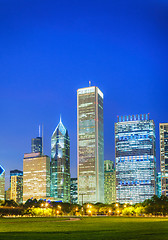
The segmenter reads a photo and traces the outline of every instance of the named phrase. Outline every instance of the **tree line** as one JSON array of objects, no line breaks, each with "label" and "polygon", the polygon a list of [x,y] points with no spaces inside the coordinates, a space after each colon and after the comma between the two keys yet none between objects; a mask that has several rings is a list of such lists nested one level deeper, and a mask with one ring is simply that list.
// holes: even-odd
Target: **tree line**
[{"label": "tree line", "polygon": [[6,200],[0,202],[0,217],[13,215],[14,216],[62,216],[66,215],[83,216],[85,215],[90,216],[98,215],[121,216],[148,216],[152,215],[157,216],[164,216],[168,215],[168,197],[164,196],[159,197],[155,195],[150,199],[148,199],[141,203],[133,204],[135,205],[127,204],[122,204],[116,203],[108,204],[98,203],[94,204],[90,203],[86,203],[82,206],[77,204],[64,203],[60,202],[53,202],[41,200],[33,199],[28,199],[25,204],[18,205],[14,200]]}]

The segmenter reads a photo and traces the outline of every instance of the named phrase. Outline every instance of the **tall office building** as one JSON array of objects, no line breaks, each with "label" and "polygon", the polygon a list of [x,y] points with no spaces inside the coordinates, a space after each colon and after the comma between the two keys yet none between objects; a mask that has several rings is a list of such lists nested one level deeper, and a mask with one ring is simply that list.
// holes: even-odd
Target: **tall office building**
[{"label": "tall office building", "polygon": [[93,86],[93,87],[82,88],[77,90],[77,160],[78,182],[78,200],[81,205],[83,201],[84,202],[90,202],[94,203],[99,202],[104,202],[104,140],[103,117],[103,94],[98,87]]},{"label": "tall office building", "polygon": [[161,187],[162,195],[168,196],[168,123],[161,123],[159,124],[160,130],[160,160],[161,178]]},{"label": "tall office building", "polygon": [[156,163],[155,150],[155,126],[153,120],[149,120],[149,114],[142,114],[140,115],[134,115],[128,116],[118,117],[118,121],[115,125],[115,149],[116,157],[115,155],[116,165],[116,201],[122,203],[135,203],[142,202],[146,199],[151,198],[156,192],[156,172],[155,167]]},{"label": "tall office building", "polygon": [[10,199],[12,199],[17,203],[19,204],[23,202],[23,171],[17,170],[18,169],[14,170],[11,170],[10,173]]},{"label": "tall office building", "polygon": [[162,194],[161,189],[161,172],[159,172],[157,173],[156,182],[156,188],[157,190],[156,195],[159,197],[161,197]]},{"label": "tall office building", "polygon": [[105,160],[104,163],[104,202],[107,204],[115,203],[116,201],[116,178],[114,166],[114,162],[110,160]]},{"label": "tall office building", "polygon": [[73,204],[78,204],[78,193],[77,188],[78,190],[77,185],[77,178],[71,178],[70,181],[70,203]]},{"label": "tall office building", "polygon": [[4,168],[0,165],[0,200],[5,200],[5,172]]},{"label": "tall office building", "polygon": [[42,137],[35,137],[37,138],[32,138],[31,143],[31,152],[34,153],[38,153],[38,151],[41,155],[42,153]]},{"label": "tall office building", "polygon": [[32,198],[36,198],[37,200],[41,199],[45,199],[50,196],[50,159],[49,157],[45,155],[41,155],[40,153],[31,153],[29,154],[24,154],[23,165],[23,202],[25,203],[28,199]]},{"label": "tall office building", "polygon": [[70,141],[67,129],[64,126],[60,117],[60,121],[52,135],[51,140],[51,197],[58,201],[66,202],[70,202]]}]

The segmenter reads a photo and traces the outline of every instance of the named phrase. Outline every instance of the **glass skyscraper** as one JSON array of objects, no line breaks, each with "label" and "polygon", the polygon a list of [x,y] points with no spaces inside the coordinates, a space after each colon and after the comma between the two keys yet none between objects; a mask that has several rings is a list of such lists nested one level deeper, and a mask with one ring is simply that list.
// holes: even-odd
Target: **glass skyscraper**
[{"label": "glass skyscraper", "polygon": [[42,137],[35,137],[37,138],[32,138],[31,143],[31,151],[32,153],[36,153],[40,152],[41,155],[42,153]]},{"label": "glass skyscraper", "polygon": [[155,150],[155,126],[153,120],[149,120],[149,114],[142,114],[138,115],[133,115],[118,117],[118,121],[115,125],[115,147],[116,175],[116,201],[122,203],[135,203],[142,202],[146,199],[151,198],[156,192],[156,172],[155,167],[156,163]]},{"label": "glass skyscraper", "polygon": [[56,201],[69,202],[70,202],[70,141],[67,129],[64,126],[60,118],[60,121],[58,125],[52,135],[51,140],[51,197],[53,197]]},{"label": "glass skyscraper", "polygon": [[116,202],[116,178],[114,166],[114,162],[110,160],[105,160],[104,163],[104,203],[109,204]]},{"label": "glass skyscraper", "polygon": [[5,200],[5,172],[4,168],[0,165],[0,200]]},{"label": "glass skyscraper", "polygon": [[90,202],[94,203],[99,202],[104,202],[104,140],[103,117],[103,94],[98,87],[93,86],[93,87],[78,89],[77,94],[77,160],[78,182],[78,200],[81,205],[82,202]]},{"label": "glass skyscraper", "polygon": [[160,160],[161,178],[161,187],[162,195],[168,196],[168,123],[160,123],[160,156]]}]

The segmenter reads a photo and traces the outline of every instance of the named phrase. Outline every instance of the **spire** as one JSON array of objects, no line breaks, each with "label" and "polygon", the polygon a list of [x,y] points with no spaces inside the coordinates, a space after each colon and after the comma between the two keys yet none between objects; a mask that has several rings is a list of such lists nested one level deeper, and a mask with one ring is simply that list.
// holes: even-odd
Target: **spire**
[{"label": "spire", "polygon": [[61,113],[60,116],[60,123],[62,123],[61,117]]},{"label": "spire", "polygon": [[91,87],[91,81],[89,81],[89,87]]}]

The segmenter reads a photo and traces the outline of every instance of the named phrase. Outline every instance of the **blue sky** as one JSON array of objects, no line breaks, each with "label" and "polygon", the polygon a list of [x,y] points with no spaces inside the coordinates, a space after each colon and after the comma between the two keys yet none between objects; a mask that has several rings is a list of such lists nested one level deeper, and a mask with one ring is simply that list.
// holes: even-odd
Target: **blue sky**
[{"label": "blue sky", "polygon": [[87,87],[90,80],[93,85],[98,86],[104,94],[104,125],[105,147],[105,159],[114,160],[114,124],[117,119],[117,115],[125,115],[141,113],[150,113],[150,118],[154,120],[156,125],[157,169],[159,169],[159,122],[168,122],[168,116],[167,105],[168,99],[167,95],[168,83],[168,2],[160,0],[132,1],[119,0],[113,1],[98,1],[32,0],[23,1],[19,0],[0,0],[0,79],[1,83],[0,106],[1,111],[0,124],[1,129],[0,140],[0,163],[6,170],[7,182],[9,175],[9,171],[16,168],[23,169],[23,154],[31,151],[31,138],[38,136],[38,125],[44,123],[44,152],[50,156],[50,138],[59,121],[60,113],[63,122],[69,132],[71,143],[71,176],[76,177],[76,92],[78,88]]}]

